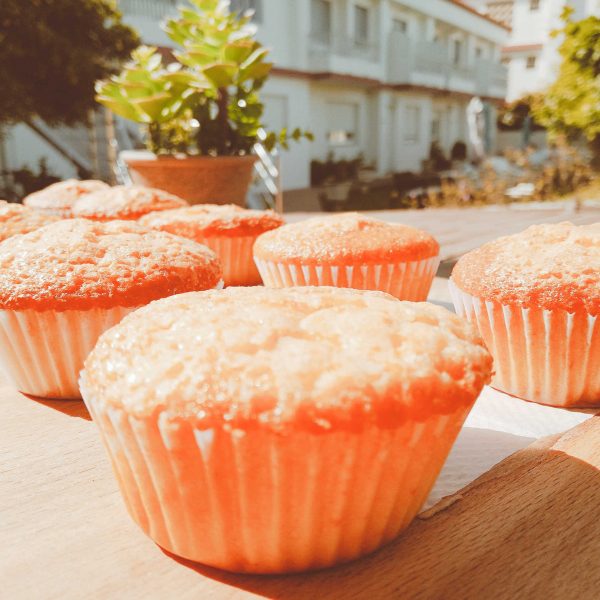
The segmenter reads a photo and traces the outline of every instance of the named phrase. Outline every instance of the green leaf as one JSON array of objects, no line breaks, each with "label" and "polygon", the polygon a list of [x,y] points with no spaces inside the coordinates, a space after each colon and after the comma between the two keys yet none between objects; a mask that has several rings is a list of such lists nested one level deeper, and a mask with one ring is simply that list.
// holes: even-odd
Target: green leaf
[{"label": "green leaf", "polygon": [[187,32],[185,28],[179,23],[175,20],[170,20],[164,25],[163,29],[167,35],[171,40],[177,44],[183,45],[187,38]]},{"label": "green leaf", "polygon": [[203,68],[203,72],[206,77],[215,87],[219,88],[226,87],[234,83],[235,77],[238,72],[238,66],[234,63],[215,63],[207,67]]},{"label": "green leaf", "polygon": [[247,68],[240,71],[240,75],[238,79],[239,84],[249,80],[260,80],[266,78],[269,74],[273,66],[273,63],[264,63],[258,62],[253,64]]},{"label": "green leaf", "polygon": [[144,65],[154,56],[157,51],[157,48],[153,46],[142,45],[133,51],[131,55],[134,62],[139,63]]},{"label": "green leaf", "polygon": [[184,53],[177,53],[176,56],[179,60],[185,57],[189,57],[195,66],[196,65],[202,67],[218,61],[218,52],[211,48],[204,45],[193,44],[195,45],[187,45]]},{"label": "green leaf", "polygon": [[223,50],[223,59],[227,62],[235,62],[236,64],[240,64],[247,60],[254,48],[254,42],[250,40],[237,40],[237,41],[226,44]]},{"label": "green leaf", "polygon": [[241,66],[242,69],[247,69],[252,65],[258,62],[262,62],[265,57],[269,54],[269,48],[258,47],[260,48],[255,49],[243,63]]},{"label": "green leaf", "polygon": [[167,115],[163,115],[163,110],[172,99],[170,95],[166,93],[162,93],[142,99],[136,99],[131,101],[132,105],[137,108],[148,117],[148,122],[159,122]]},{"label": "green leaf", "polygon": [[119,101],[111,97],[96,95],[95,97],[96,101],[109,109],[114,113],[128,120],[140,123],[144,123],[147,122],[141,114],[130,104]]},{"label": "green leaf", "polygon": [[191,5],[192,4],[201,10],[206,12],[210,12],[216,10],[219,4],[219,0],[190,0]]}]

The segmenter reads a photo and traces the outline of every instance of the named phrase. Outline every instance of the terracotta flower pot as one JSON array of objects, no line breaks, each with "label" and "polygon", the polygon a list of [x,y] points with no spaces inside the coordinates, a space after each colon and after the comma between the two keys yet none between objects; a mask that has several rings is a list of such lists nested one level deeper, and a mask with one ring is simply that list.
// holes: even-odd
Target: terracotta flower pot
[{"label": "terracotta flower pot", "polygon": [[256,156],[192,157],[158,157],[144,153],[138,156],[128,152],[123,158],[128,168],[133,183],[161,189],[185,199],[192,204],[208,203],[223,204],[233,203],[245,207],[247,193],[252,179],[253,167],[256,160]]}]

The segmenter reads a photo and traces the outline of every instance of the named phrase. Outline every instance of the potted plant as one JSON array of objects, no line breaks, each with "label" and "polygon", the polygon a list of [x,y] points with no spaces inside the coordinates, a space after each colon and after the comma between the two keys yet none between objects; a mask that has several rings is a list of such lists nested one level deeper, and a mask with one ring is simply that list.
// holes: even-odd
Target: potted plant
[{"label": "potted plant", "polygon": [[174,60],[167,65],[155,47],[141,46],[132,53],[132,59],[118,75],[96,83],[97,100],[118,115],[143,125],[148,152],[142,157],[129,156],[125,159],[134,182],[167,190],[195,203],[207,202],[244,204],[256,158],[251,151],[259,140],[269,151],[278,143],[286,149],[289,140],[312,139],[312,135],[299,129],[276,133],[263,131],[262,120],[264,107],[258,94],[274,65],[266,60],[270,51],[255,40],[256,28],[251,22],[252,12],[231,13],[229,0],[190,0],[191,6],[180,7],[178,16],[166,22],[163,27],[168,36],[180,48],[174,51]]}]

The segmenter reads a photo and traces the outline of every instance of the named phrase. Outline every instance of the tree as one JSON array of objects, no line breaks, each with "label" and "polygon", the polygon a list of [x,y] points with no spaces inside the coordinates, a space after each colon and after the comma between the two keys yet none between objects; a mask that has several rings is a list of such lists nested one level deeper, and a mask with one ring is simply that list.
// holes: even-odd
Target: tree
[{"label": "tree", "polygon": [[565,36],[560,48],[562,61],[557,79],[535,104],[533,110],[534,118],[548,130],[551,136],[562,135],[572,138],[584,136],[590,143],[595,155],[596,164],[600,163],[600,18],[592,16],[576,22],[571,20],[572,8],[566,8],[562,15],[566,26],[555,34],[561,34]]},{"label": "tree", "polygon": [[111,74],[139,43],[138,34],[121,22],[121,15],[117,10],[115,0],[0,0],[0,79],[2,86],[0,97],[0,125],[30,121],[37,116],[51,125],[71,125],[87,121],[89,110],[95,107],[94,82]]},{"label": "tree", "polygon": [[[532,107],[541,100],[541,94],[529,94],[519,99],[509,103],[500,108],[498,113],[497,124],[498,128],[502,131],[521,131],[524,127],[528,117],[531,117]],[[542,130],[543,128],[535,119],[531,119],[530,127],[534,130]]]}]

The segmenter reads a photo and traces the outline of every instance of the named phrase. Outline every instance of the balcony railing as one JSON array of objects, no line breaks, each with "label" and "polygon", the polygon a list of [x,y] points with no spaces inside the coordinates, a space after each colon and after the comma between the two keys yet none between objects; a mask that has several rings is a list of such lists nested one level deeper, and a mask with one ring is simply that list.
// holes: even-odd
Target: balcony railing
[{"label": "balcony railing", "polygon": [[126,15],[131,15],[144,16],[157,19],[161,19],[170,14],[172,14],[179,3],[178,0],[118,0],[119,9]]},{"label": "balcony railing", "polygon": [[448,52],[446,48],[440,44],[426,41],[417,41],[414,45],[414,66],[416,70],[439,74],[446,74],[450,67],[450,62],[448,56]]},{"label": "balcony railing", "polygon": [[489,60],[479,59],[472,63],[455,64],[450,58],[448,50],[444,45],[434,42],[422,40],[413,40],[401,32],[392,32],[389,39],[388,54],[388,81],[393,84],[409,84],[413,83],[438,86],[445,89],[449,88],[469,93],[484,95],[492,94],[501,95],[507,84],[507,70],[503,65]]},{"label": "balcony railing", "polygon": [[346,36],[336,36],[323,32],[314,32],[310,34],[310,53],[319,57],[320,62],[326,59],[326,54],[331,54],[343,57],[348,57],[375,62],[379,60],[379,45],[375,43],[362,41],[354,40]]}]

